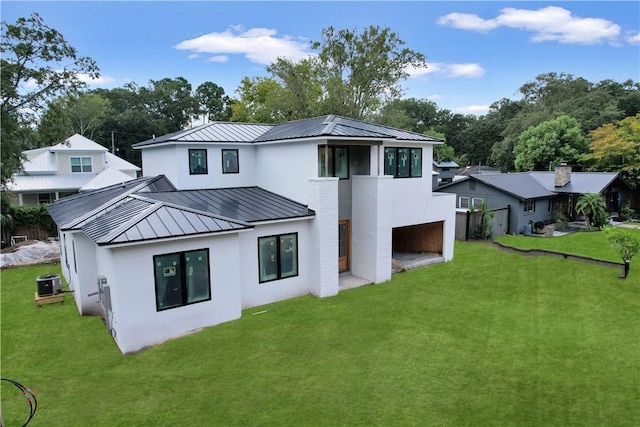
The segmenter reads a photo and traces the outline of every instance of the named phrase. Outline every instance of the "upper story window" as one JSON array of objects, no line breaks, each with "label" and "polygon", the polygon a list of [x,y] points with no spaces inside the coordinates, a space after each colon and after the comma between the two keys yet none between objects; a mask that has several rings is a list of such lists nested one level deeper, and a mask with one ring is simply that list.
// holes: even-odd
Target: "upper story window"
[{"label": "upper story window", "polygon": [[209,265],[209,249],[204,249],[191,251],[159,255],[153,256],[155,276],[156,306],[158,311],[178,307],[211,299]]},{"label": "upper story window", "polygon": [[297,233],[293,233],[274,236],[262,237],[258,239],[259,275],[259,282],[261,283],[296,276],[298,275],[298,237]]},{"label": "upper story window", "polygon": [[343,179],[349,178],[349,152],[348,147],[335,147],[326,145],[318,147],[318,171],[319,177],[337,177]]},{"label": "upper story window", "polygon": [[71,173],[92,173],[92,157],[70,157]]},{"label": "upper story window", "polygon": [[208,174],[207,161],[207,149],[189,149],[189,172],[191,175],[198,174]]},{"label": "upper story window", "polygon": [[422,148],[386,147],[384,151],[385,164],[384,171],[385,175],[392,175],[397,178],[422,177]]},{"label": "upper story window", "polygon": [[239,173],[239,166],[238,149],[222,149],[222,170],[223,174]]}]

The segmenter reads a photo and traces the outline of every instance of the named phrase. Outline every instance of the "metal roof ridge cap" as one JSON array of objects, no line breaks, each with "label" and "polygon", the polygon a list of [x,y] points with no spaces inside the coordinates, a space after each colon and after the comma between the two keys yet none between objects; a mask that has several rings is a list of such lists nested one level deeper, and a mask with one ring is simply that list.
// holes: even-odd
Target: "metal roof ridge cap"
[{"label": "metal roof ridge cap", "polygon": [[[73,220],[68,223],[64,230],[72,229],[79,224],[109,207],[113,206],[122,202],[128,197],[134,196],[135,192],[152,182],[158,179],[160,175],[151,179],[147,179],[143,181],[138,185],[119,195],[112,198],[98,206],[94,209],[88,212],[84,215]],[[120,184],[114,184],[117,185],[124,185],[124,183]],[[99,189],[98,192],[105,189]]]}]

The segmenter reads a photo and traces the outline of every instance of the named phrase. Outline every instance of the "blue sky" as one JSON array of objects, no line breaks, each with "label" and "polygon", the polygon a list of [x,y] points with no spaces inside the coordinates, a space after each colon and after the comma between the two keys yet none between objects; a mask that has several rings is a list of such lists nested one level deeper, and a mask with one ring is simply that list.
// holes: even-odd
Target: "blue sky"
[{"label": "blue sky", "polygon": [[116,88],[132,81],[145,87],[150,80],[184,77],[195,87],[205,81],[211,81],[223,87],[228,95],[237,97],[236,90],[242,77],[266,76],[265,67],[279,56],[300,58],[311,53],[309,42],[321,40],[321,30],[331,25],[338,29],[362,29],[370,25],[391,28],[406,42],[406,46],[427,56],[427,70],[411,70],[412,77],[402,83],[406,97],[433,100],[439,107],[462,113],[484,114],[490,104],[503,98],[518,99],[517,89],[543,72],[569,73],[595,83],[604,79],[640,81],[640,1],[538,2],[436,1],[385,2],[379,1],[333,2],[220,2],[121,1],[99,2],[36,2],[3,0],[1,6],[2,20],[11,24],[19,17],[38,12],[47,25],[59,31],[80,55],[92,57],[100,68],[102,79],[90,83],[92,87]]}]

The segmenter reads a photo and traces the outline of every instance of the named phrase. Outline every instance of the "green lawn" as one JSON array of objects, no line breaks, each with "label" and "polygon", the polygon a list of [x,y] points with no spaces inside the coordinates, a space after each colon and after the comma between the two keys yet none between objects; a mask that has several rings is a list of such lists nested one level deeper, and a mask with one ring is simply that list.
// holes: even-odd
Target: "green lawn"
[{"label": "green lawn", "polygon": [[[507,235],[501,236],[495,239],[499,243],[509,246],[524,249],[542,249],[573,254],[587,256],[597,259],[622,263],[622,260],[618,254],[609,244],[603,231],[582,231],[562,236],[552,237],[535,237],[519,235]],[[629,229],[629,232],[640,234],[640,229]],[[637,263],[632,261],[632,266]]]},{"label": "green lawn", "polygon": [[[503,252],[483,243],[457,243],[454,261],[396,275],[387,283],[344,291],[335,297],[320,299],[308,296],[246,311],[240,320],[220,325],[125,357],[120,354],[99,318],[79,316],[69,293],[64,303],[34,308],[35,277],[59,270],[58,266],[26,267],[2,271],[2,376],[18,380],[35,391],[40,406],[31,426],[453,426],[639,426],[640,420],[640,274],[632,269],[628,280],[620,280],[616,269],[550,257],[530,257]],[[14,387],[2,381],[2,407],[6,426],[20,425],[28,413],[27,403]]]}]

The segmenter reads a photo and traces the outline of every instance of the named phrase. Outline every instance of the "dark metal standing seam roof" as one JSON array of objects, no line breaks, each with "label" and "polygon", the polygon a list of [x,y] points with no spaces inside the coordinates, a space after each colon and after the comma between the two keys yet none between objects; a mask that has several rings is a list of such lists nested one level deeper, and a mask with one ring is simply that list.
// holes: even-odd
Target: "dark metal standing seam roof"
[{"label": "dark metal standing seam roof", "polygon": [[115,207],[82,226],[81,229],[95,242],[99,245],[103,245],[144,241],[174,237],[239,230],[253,227],[246,223],[221,218],[211,214],[161,202],[146,200],[133,195]]},{"label": "dark metal standing seam roof", "polygon": [[241,143],[250,143],[275,125],[228,122],[212,122],[191,129],[183,130],[165,135],[138,143],[133,145],[133,149],[162,143],[173,142],[185,143],[194,142],[218,142]]},{"label": "dark metal standing seam roof", "polygon": [[304,205],[258,187],[241,187],[237,188],[210,189],[206,190],[184,190],[172,192],[145,193],[145,198],[166,202],[213,214],[224,218],[228,218],[249,223],[315,216],[315,212]]},{"label": "dark metal standing seam roof", "polygon": [[154,177],[143,177],[107,187],[62,198],[47,207],[49,213],[60,229],[65,230],[71,228],[97,211],[98,212],[106,206],[114,203],[114,201],[136,191],[145,191],[151,189],[161,190],[176,189],[163,175]]},{"label": "dark metal standing seam roof", "polygon": [[256,139],[255,142],[262,142],[313,137],[329,136],[338,137],[354,137],[384,139],[394,139],[407,141],[426,142],[442,142],[441,139],[385,126],[333,115],[329,115],[315,118],[289,122],[275,126]]}]

